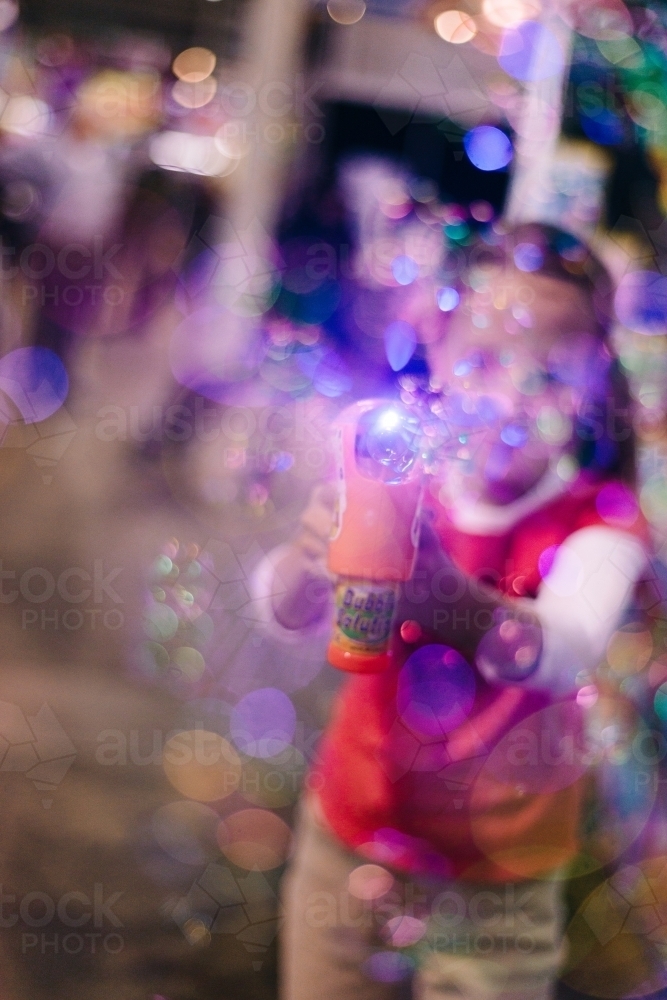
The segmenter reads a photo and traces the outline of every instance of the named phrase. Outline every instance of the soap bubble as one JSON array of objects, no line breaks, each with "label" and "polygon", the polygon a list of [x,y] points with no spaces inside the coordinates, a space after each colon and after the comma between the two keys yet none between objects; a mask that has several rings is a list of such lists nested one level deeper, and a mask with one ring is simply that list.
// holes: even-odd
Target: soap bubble
[{"label": "soap bubble", "polygon": [[420,424],[414,414],[399,404],[389,403],[378,406],[362,415],[358,423],[356,446],[356,457],[360,470],[369,477],[392,484],[408,481],[414,471],[419,453]]}]

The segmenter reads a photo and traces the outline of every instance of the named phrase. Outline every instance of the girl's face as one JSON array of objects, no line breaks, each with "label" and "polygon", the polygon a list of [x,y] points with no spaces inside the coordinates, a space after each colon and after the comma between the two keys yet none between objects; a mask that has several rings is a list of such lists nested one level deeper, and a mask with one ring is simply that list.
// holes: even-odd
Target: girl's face
[{"label": "girl's face", "polygon": [[544,275],[494,269],[472,279],[473,286],[452,318],[446,337],[429,348],[429,361],[433,377],[442,384],[449,420],[458,439],[456,470],[466,495],[495,504],[508,504],[528,491],[559,456],[573,451],[573,419],[583,400],[597,394],[610,357],[601,343],[590,298],[576,286]]}]

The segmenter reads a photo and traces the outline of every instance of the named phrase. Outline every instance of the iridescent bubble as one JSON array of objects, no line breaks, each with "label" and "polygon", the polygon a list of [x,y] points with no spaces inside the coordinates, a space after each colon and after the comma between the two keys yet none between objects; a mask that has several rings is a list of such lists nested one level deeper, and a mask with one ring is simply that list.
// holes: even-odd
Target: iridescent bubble
[{"label": "iridescent bubble", "polygon": [[405,367],[413,356],[416,347],[417,339],[415,329],[405,321],[396,321],[388,325],[384,332],[384,340],[387,359],[393,371],[399,371]]},{"label": "iridescent bubble", "polygon": [[369,978],[382,983],[395,983],[405,979],[413,973],[415,967],[413,962],[407,955],[390,951],[383,951],[375,953],[363,962],[362,970]]},{"label": "iridescent bubble", "polygon": [[541,249],[537,245],[526,242],[518,244],[515,248],[513,254],[514,263],[519,270],[530,273],[538,270],[542,267],[544,260],[544,255]]},{"label": "iridescent bubble", "polygon": [[455,309],[461,300],[458,292],[455,288],[448,286],[437,289],[436,295],[436,299],[439,309],[444,312],[449,312]]},{"label": "iridescent bubble", "polygon": [[175,612],[165,604],[157,603],[150,606],[145,612],[143,625],[145,634],[157,643],[166,641],[172,638],[178,629],[179,621]]},{"label": "iridescent bubble", "polygon": [[17,407],[25,423],[36,423],[48,418],[60,408],[68,395],[69,385],[67,373],[61,359],[51,350],[40,347],[17,348],[0,359],[0,390],[6,394]]},{"label": "iridescent bubble", "polygon": [[205,668],[205,662],[201,653],[192,647],[182,646],[175,650],[171,657],[173,662],[172,672],[177,673],[179,679],[190,683],[194,683],[202,678]]},{"label": "iridescent bubble", "polygon": [[284,750],[292,741],[296,726],[296,711],[288,696],[276,688],[263,688],[251,692],[243,697],[234,708],[231,719],[230,728],[231,737],[236,747],[249,757],[267,758],[274,756]]},{"label": "iridescent bubble", "polygon": [[431,644],[420,648],[411,654],[398,675],[397,707],[403,721],[416,732],[433,737],[441,736],[460,726],[468,716],[472,708],[476,692],[476,683],[474,671],[459,653],[445,645]]},{"label": "iridescent bubble", "polygon": [[419,266],[415,260],[411,257],[406,255],[398,255],[392,262],[391,268],[393,276],[399,285],[406,286],[415,281],[419,274]]},{"label": "iridescent bubble", "polygon": [[564,55],[559,41],[549,28],[534,21],[527,21],[514,28],[507,29],[503,34],[498,57],[498,62],[504,71],[516,79],[523,81],[540,81],[557,75],[562,72],[564,64]]},{"label": "iridescent bubble", "polygon": [[464,136],[464,146],[468,157],[475,167],[484,171],[494,171],[502,169],[509,164],[513,156],[513,149],[511,141],[507,135],[499,129],[493,126],[482,125],[471,130]]},{"label": "iridescent bubble", "polygon": [[239,867],[249,870],[271,870],[283,864],[288,856],[291,844],[291,832],[286,823],[272,812],[262,809],[245,809],[228,816],[219,825],[217,833],[218,844],[228,860]]},{"label": "iridescent bubble", "polygon": [[583,708],[590,708],[597,702],[599,695],[598,688],[594,685],[588,685],[581,687],[577,693],[576,701],[579,706]]},{"label": "iridescent bubble", "polygon": [[609,525],[626,528],[632,526],[637,520],[639,513],[638,503],[632,491],[621,483],[609,483],[601,488],[596,499],[596,509],[603,520]]}]

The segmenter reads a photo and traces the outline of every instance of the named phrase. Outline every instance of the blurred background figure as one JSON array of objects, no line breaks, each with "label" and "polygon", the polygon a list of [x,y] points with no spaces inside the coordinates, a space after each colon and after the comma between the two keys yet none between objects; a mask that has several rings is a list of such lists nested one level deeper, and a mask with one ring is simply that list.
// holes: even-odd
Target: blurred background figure
[{"label": "blurred background figure", "polygon": [[[296,643],[273,628],[258,576],[265,555],[292,538],[315,483],[331,474],[330,421],[350,402],[370,396],[406,397],[427,374],[426,347],[444,335],[467,281],[494,256],[505,222],[539,218],[590,239],[616,281],[614,342],[631,387],[633,424],[640,446],[639,500],[659,554],[644,602],[651,627],[619,629],[606,654],[609,680],[642,710],[627,764],[609,720],[608,813],[590,814],[591,832],[613,860],[608,869],[583,856],[571,882],[572,958],[560,988],[564,997],[635,998],[664,990],[666,832],[661,780],[667,748],[667,651],[661,603],[667,555],[667,197],[667,7],[662,1],[440,0],[98,0],[89,6],[73,0],[0,0],[0,442],[1,534],[0,793],[2,797],[0,948],[3,999],[166,1000],[274,997],[279,881],[290,851],[293,814],[339,681],[325,661],[326,633]],[[407,989],[410,962],[392,945],[373,974]],[[530,321],[529,308],[511,317],[522,328]]]}]

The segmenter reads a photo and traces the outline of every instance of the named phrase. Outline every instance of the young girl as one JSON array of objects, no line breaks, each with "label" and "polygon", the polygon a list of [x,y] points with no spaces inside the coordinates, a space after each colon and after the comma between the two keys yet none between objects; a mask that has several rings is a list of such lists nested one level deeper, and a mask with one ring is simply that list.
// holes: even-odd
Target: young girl
[{"label": "young girl", "polygon": [[[533,225],[511,230],[467,276],[467,289],[442,341],[430,346],[431,385],[438,387],[461,446],[429,491],[417,567],[399,602],[393,666],[383,674],[354,676],[343,689],[321,749],[285,887],[286,921],[283,934],[283,1000],[379,1000],[397,995],[413,972],[415,996],[542,1000],[550,995],[564,957],[561,889],[566,867],[577,853],[582,794],[591,751],[584,737],[584,714],[596,696],[595,671],[646,567],[646,531],[632,494],[633,454],[627,397],[607,340],[611,290],[605,270],[582,244],[559,230]],[[273,610],[279,626],[307,635],[327,626],[329,584],[325,561],[333,498],[327,485],[318,490],[303,518],[301,533],[275,567],[284,589]]]}]

